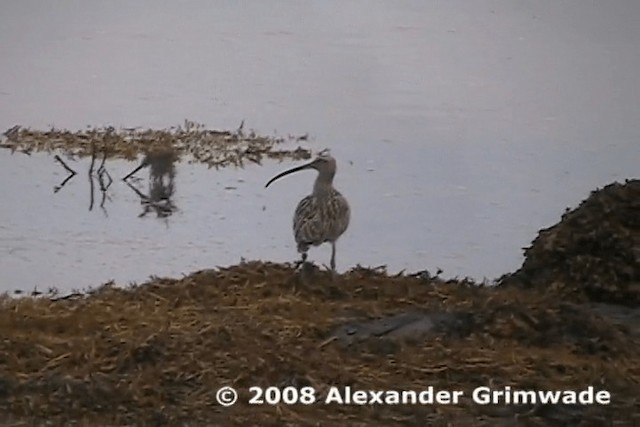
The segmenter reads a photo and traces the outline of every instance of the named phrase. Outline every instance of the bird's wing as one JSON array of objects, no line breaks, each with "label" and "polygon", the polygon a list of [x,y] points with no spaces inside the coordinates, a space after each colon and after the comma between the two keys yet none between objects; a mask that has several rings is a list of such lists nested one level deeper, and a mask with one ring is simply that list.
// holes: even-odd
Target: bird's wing
[{"label": "bird's wing", "polygon": [[320,216],[320,214],[315,197],[309,195],[302,199],[299,203],[295,211],[293,221],[293,227],[295,239],[298,244],[302,243],[309,244],[319,244],[322,240],[322,222]]},{"label": "bird's wing", "polygon": [[350,220],[351,212],[350,207],[346,198],[336,190],[335,195],[332,199],[331,208],[333,211],[331,215],[335,222],[333,230],[336,238],[343,234],[348,227]]}]

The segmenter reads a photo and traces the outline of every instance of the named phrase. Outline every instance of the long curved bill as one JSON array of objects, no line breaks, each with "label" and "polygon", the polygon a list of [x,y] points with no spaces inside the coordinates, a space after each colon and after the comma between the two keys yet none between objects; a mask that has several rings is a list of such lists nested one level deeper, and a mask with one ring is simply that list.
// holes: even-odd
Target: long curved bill
[{"label": "long curved bill", "polygon": [[298,172],[298,171],[310,168],[314,163],[313,161],[306,164],[296,167],[292,168],[281,173],[272,178],[265,186],[266,189],[272,182],[273,182],[280,178],[292,173]]}]

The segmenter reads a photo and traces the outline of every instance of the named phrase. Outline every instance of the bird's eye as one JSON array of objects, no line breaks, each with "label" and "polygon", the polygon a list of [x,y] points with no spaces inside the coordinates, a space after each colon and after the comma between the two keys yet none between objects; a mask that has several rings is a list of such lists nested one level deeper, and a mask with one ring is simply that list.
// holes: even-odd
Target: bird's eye
[{"label": "bird's eye", "polygon": [[318,158],[323,160],[326,161],[330,155],[330,152],[328,148],[326,148],[318,153]]}]

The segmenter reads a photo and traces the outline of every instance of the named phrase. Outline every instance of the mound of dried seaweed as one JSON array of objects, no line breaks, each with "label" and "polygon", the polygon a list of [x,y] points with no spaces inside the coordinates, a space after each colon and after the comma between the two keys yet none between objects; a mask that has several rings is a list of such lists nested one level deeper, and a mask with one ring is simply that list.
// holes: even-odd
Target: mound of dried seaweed
[{"label": "mound of dried seaweed", "polygon": [[60,151],[71,156],[88,156],[103,152],[106,158],[116,157],[131,160],[163,147],[170,147],[178,155],[189,155],[189,160],[205,163],[211,167],[242,166],[246,160],[259,164],[263,158],[290,159],[297,160],[310,158],[310,151],[299,146],[294,149],[288,149],[281,146],[286,142],[298,142],[307,140],[307,135],[297,137],[277,138],[259,136],[253,131],[243,132],[243,123],[236,131],[222,131],[205,129],[204,125],[185,120],[184,125],[162,130],[127,128],[118,130],[112,127],[88,129],[74,132],[67,130],[52,129],[44,131],[15,126],[3,133],[5,137],[0,143],[0,147],[27,153],[34,151]]},{"label": "mound of dried seaweed", "polygon": [[[487,425],[526,419],[527,425],[577,425],[582,421],[594,424],[616,421],[631,423],[640,410],[637,394],[640,377],[639,338],[581,306],[565,303],[549,292],[515,287],[480,287],[462,283],[434,281],[357,268],[330,282],[328,273],[315,272],[303,282],[291,266],[250,261],[225,269],[198,272],[179,280],[156,279],[130,290],[106,286],[87,296],[52,301],[44,298],[0,299],[0,413],[8,420],[60,423],[71,420],[96,425],[150,424],[353,425],[389,424],[418,425]],[[591,385],[611,391],[612,405],[575,407],[481,406],[466,398],[458,405],[272,405],[248,406],[249,386],[313,386],[321,399],[330,386],[377,390],[420,390],[432,386],[437,389],[470,391],[477,386],[488,385],[497,388],[507,385],[537,389],[583,389]],[[450,314],[466,319],[448,328],[446,321],[438,330],[392,340],[379,332],[346,346],[330,339],[337,327],[346,323],[397,315],[406,312]],[[240,403],[226,409],[215,402],[216,389],[230,384],[240,391]]]},{"label": "mound of dried seaweed", "polygon": [[541,231],[530,247],[525,250],[525,260],[521,268],[513,274],[502,279],[503,283],[515,283],[530,287],[560,288],[578,298],[585,296],[592,301],[614,303],[636,306],[640,303],[640,180],[627,180],[624,184],[614,183],[594,192],[575,209],[564,214],[561,221],[552,227]]}]

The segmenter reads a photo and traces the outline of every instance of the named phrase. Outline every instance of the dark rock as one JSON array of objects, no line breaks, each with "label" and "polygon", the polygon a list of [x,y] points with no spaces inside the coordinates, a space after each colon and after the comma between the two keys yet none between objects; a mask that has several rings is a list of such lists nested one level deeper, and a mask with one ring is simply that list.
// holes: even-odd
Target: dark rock
[{"label": "dark rock", "polygon": [[375,319],[367,319],[351,320],[336,328],[331,336],[337,340],[340,344],[347,345],[373,338],[398,339],[417,339],[431,333],[440,333],[458,336],[468,334],[471,316],[465,313],[431,312],[424,312],[415,311],[401,313]]}]

